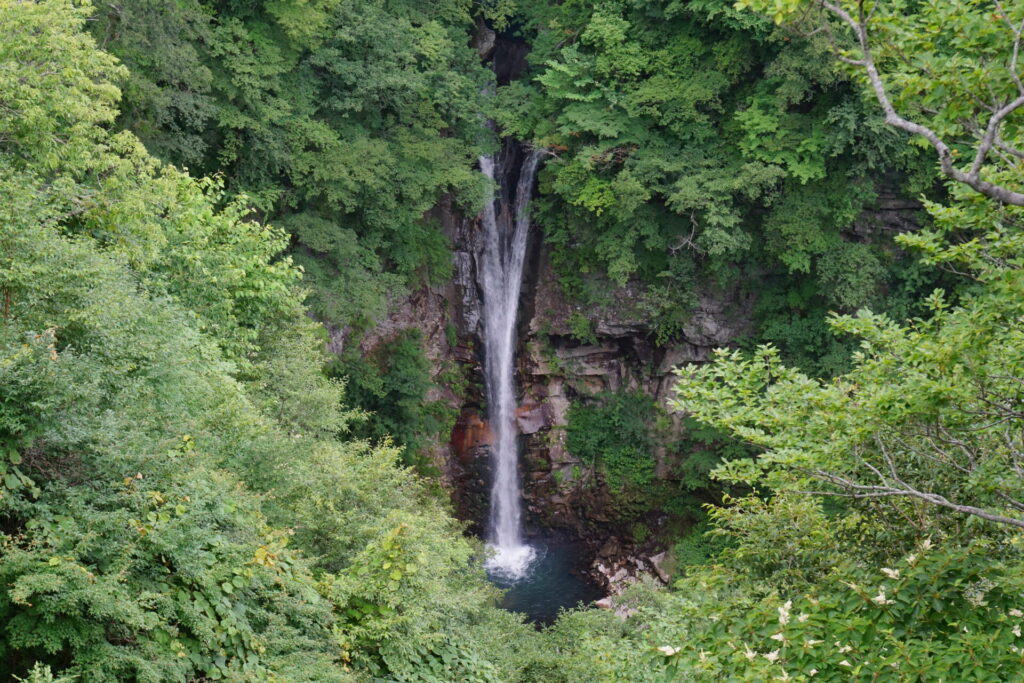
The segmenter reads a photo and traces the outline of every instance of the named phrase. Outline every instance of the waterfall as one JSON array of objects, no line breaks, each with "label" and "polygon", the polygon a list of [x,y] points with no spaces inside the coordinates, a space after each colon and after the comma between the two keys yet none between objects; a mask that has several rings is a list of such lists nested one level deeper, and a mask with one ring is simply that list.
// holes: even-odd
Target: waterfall
[{"label": "waterfall", "polygon": [[[534,178],[541,159],[541,152],[531,149],[523,161],[512,201],[512,215],[500,193],[496,199],[492,192],[482,214],[484,241],[481,272],[483,289],[485,366],[489,418],[494,441],[492,449],[493,481],[491,493],[488,544],[494,553],[487,563],[487,570],[508,579],[518,579],[526,575],[535,554],[534,549],[522,541],[521,491],[518,473],[518,435],[515,412],[517,405],[514,377],[515,332],[529,222],[528,210]],[[483,155],[480,159],[480,168],[494,187],[496,180],[494,159]]]}]

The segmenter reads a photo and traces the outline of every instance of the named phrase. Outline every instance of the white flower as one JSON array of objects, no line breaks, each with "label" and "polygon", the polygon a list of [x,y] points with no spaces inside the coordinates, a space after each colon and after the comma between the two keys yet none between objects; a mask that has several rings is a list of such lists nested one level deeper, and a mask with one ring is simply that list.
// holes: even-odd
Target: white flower
[{"label": "white flower", "polygon": [[773,663],[779,659],[779,650],[775,650],[763,655],[762,656],[770,662]]},{"label": "white flower", "polygon": [[820,644],[824,642],[823,640],[819,640],[809,639],[805,641],[805,647],[812,647],[818,644]]},{"label": "white flower", "polygon": [[745,647],[745,653],[744,653],[748,661],[753,661],[757,655],[756,651],[751,650],[749,647]]},{"label": "white flower", "polygon": [[1021,627],[1018,623],[1012,630],[1012,633],[1017,637],[1021,637]]},{"label": "white flower", "polygon": [[785,641],[785,637],[783,633],[779,632],[770,637],[772,639],[780,642],[784,642]]},{"label": "white flower", "polygon": [[815,668],[812,668],[808,673],[809,676],[814,676],[819,671]]},{"label": "white flower", "polygon": [[846,660],[842,660],[839,664],[842,666],[852,667],[852,664],[848,661]]},{"label": "white flower", "polygon": [[879,593],[870,600],[879,605],[883,605],[887,604],[887,599],[884,590],[880,589]]},{"label": "white flower", "polygon": [[679,652],[679,648],[672,647],[667,645],[656,648],[666,656],[672,656]]},{"label": "white flower", "polygon": [[910,554],[906,559],[907,563],[912,566],[916,565],[917,558],[915,554]]},{"label": "white flower", "polygon": [[899,569],[883,568],[882,567],[881,572],[891,579],[898,579],[900,576]]},{"label": "white flower", "polygon": [[782,675],[775,680],[787,681],[791,679],[790,678],[785,670],[783,670]]},{"label": "white flower", "polygon": [[1024,617],[1024,612],[1016,608],[1014,608],[1009,610],[1009,615],[1017,618]]},{"label": "white flower", "polygon": [[809,618],[809,615],[805,613],[801,613],[798,617],[798,622],[802,623],[806,622]]},{"label": "white flower", "polygon": [[[839,647],[839,651],[842,655],[853,650],[852,646],[847,645],[845,646]],[[838,642],[836,644],[838,647]]]},{"label": "white flower", "polygon": [[788,624],[790,617],[790,611],[792,607],[792,602],[793,601],[789,600],[782,606],[778,608],[779,618],[779,622],[782,626]]},{"label": "white flower", "polygon": [[931,548],[933,544],[932,545],[931,537],[927,538],[921,543],[921,547],[923,550],[927,550]]}]

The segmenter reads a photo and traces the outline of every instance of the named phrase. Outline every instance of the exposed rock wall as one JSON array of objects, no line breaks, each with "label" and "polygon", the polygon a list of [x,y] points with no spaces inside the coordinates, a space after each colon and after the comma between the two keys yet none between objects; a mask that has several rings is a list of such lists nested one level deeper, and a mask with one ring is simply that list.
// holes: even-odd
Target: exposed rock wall
[{"label": "exposed rock wall", "polygon": [[[486,489],[469,479],[477,461],[482,461],[490,441],[490,432],[479,408],[483,402],[480,344],[482,306],[477,280],[477,261],[480,250],[480,232],[476,219],[466,217],[453,206],[450,197],[445,197],[432,211],[429,217],[439,221],[453,248],[453,277],[442,285],[421,288],[392,303],[389,314],[378,322],[360,341],[361,351],[368,356],[379,346],[394,339],[406,329],[418,329],[422,334],[424,354],[430,364],[435,386],[426,397],[427,402],[441,401],[450,409],[464,415],[458,421],[449,439],[436,443],[427,455],[441,474],[442,485],[452,493],[460,512],[470,519],[469,509],[459,503],[462,496],[486,495]],[[445,381],[453,371],[460,373],[466,381],[454,386]]]},{"label": "exposed rock wall", "polygon": [[[528,519],[536,525],[565,530],[584,538],[602,539],[615,531],[610,528],[612,497],[596,478],[591,463],[583,462],[566,448],[567,416],[573,401],[604,392],[645,393],[667,408],[674,381],[673,369],[680,364],[708,361],[714,348],[726,346],[748,330],[752,301],[734,292],[700,292],[698,305],[677,341],[662,348],[655,344],[653,332],[633,306],[640,293],[632,284],[611,291],[605,300],[617,303],[585,308],[565,297],[550,264],[546,248],[538,249],[536,285],[530,289],[520,357],[520,382],[523,398],[519,425],[526,439],[523,463]],[[674,464],[663,446],[650,453],[655,462],[655,477],[669,477]],[[571,319],[582,317],[592,322],[588,342],[573,337]],[[674,436],[681,431],[679,415],[672,415]]]},{"label": "exposed rock wall", "polygon": [[[534,233],[521,310],[518,362],[521,402],[517,418],[524,442],[522,465],[528,528],[563,531],[572,536],[601,536],[611,498],[594,483],[589,463],[583,463],[564,447],[568,412],[573,399],[606,391],[642,392],[663,403],[671,394],[673,368],[681,363],[707,361],[713,348],[726,345],[747,329],[750,303],[733,293],[703,294],[681,340],[667,347],[657,347],[646,324],[629,304],[638,298],[633,285],[612,292],[609,300],[621,303],[584,310],[563,295],[544,246]],[[438,381],[455,364],[469,381],[465,395],[442,383],[427,399],[443,401],[460,415],[448,443],[438,443],[429,455],[442,474],[443,484],[452,492],[459,515],[476,523],[485,518],[490,436],[482,387],[481,300],[477,268],[481,234],[476,220],[462,217],[446,200],[434,210],[453,246],[453,279],[442,286],[421,289],[393,306],[391,314],[361,341],[365,353],[409,327],[422,331],[426,353]],[[570,317],[583,315],[594,322],[594,340],[587,344],[572,337]],[[671,470],[665,451],[653,452],[659,477]]]},{"label": "exposed rock wall", "polygon": [[[564,295],[538,231],[533,231],[520,309],[518,374],[521,402],[517,415],[524,448],[521,466],[528,534],[561,535],[590,544],[594,557],[592,575],[613,593],[642,575],[663,578],[650,559],[660,548],[629,541],[629,532],[615,527],[612,495],[592,469],[566,448],[567,416],[574,401],[605,392],[643,393],[665,406],[674,383],[673,369],[682,364],[708,361],[715,348],[726,346],[750,331],[754,295],[708,289],[696,293],[697,304],[677,340],[666,346],[655,345],[653,332],[633,303],[639,300],[639,286],[627,285],[608,292],[609,304],[584,307]],[[361,341],[365,353],[409,327],[420,329],[437,384],[427,400],[441,400],[459,415],[449,441],[434,445],[429,455],[451,495],[458,515],[471,522],[471,529],[480,533],[488,509],[490,432],[483,389],[481,326],[482,306],[478,268],[481,234],[477,219],[464,217],[446,198],[432,212],[453,245],[453,279],[441,286],[421,289],[393,305],[391,314]],[[854,236],[879,230],[899,232],[913,227],[915,205],[886,195],[876,211],[865,214],[852,229]],[[664,446],[654,446],[655,477],[669,478],[685,454],[669,453]],[[582,318],[591,322],[586,342],[574,336],[573,324]],[[446,386],[442,379],[455,367],[467,381],[462,386]],[[681,416],[669,413],[669,437],[682,435]]]}]

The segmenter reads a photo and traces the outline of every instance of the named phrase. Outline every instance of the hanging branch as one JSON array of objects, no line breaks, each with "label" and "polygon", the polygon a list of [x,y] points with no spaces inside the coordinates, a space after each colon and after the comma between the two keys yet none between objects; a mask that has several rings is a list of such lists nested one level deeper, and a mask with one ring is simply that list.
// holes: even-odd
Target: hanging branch
[{"label": "hanging branch", "polygon": [[[868,29],[871,13],[865,14],[863,0],[858,3],[859,12],[856,18],[837,4],[828,0],[821,0],[821,6],[848,26],[854,34],[861,51],[861,59],[839,55],[840,61],[863,68],[885,115],[886,123],[905,132],[924,137],[938,153],[942,172],[948,177],[967,186],[988,197],[1006,204],[1024,207],[1024,194],[985,180],[981,177],[982,166],[993,148],[1021,157],[1021,152],[1004,142],[1000,135],[1000,128],[1007,117],[1024,105],[1024,84],[1017,70],[1024,27],[1024,19],[1018,27],[1013,24],[1002,14],[1013,35],[1012,52],[1009,70],[1018,92],[1017,97],[1007,102],[999,103],[991,109],[992,113],[983,131],[978,127],[980,135],[976,151],[970,168],[967,172],[955,166],[951,148],[937,133],[927,126],[905,118],[897,112],[888,95],[883,81],[875,64],[869,41]],[[1001,3],[996,0],[996,7],[1002,11]]]}]

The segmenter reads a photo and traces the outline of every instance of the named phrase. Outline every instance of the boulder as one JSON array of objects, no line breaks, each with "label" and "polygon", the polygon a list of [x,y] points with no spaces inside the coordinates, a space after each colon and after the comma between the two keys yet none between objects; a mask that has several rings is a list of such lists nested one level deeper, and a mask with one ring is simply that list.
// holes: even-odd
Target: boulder
[{"label": "boulder", "polygon": [[516,411],[516,420],[520,432],[524,434],[533,434],[545,427],[550,427],[551,425],[549,421],[550,417],[549,411],[545,410],[542,404],[533,403],[519,406]]},{"label": "boulder", "polygon": [[659,579],[664,583],[668,583],[670,579],[670,574],[669,559],[667,551],[663,551],[649,557],[650,562]]}]

